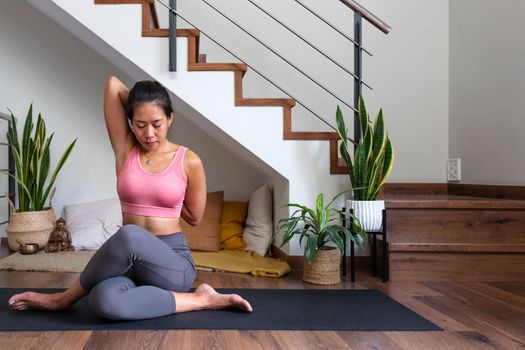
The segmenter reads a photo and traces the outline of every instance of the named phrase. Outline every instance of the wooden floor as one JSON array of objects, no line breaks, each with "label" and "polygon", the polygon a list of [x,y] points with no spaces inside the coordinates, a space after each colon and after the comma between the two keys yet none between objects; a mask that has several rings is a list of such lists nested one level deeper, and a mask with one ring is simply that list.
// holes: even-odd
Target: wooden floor
[{"label": "wooden floor", "polygon": [[[376,288],[443,328],[444,332],[382,332],[280,331],[97,331],[59,332],[0,332],[0,349],[203,349],[419,349],[525,349],[525,282],[492,282],[488,283],[472,282],[398,282],[382,283],[379,278],[374,278],[366,271],[358,271],[356,284],[346,279],[340,284],[329,288],[347,289]],[[199,272],[195,285],[205,281],[215,287],[236,288],[320,288],[302,283],[300,271],[295,271],[281,279],[254,277],[240,274],[209,272]],[[0,287],[67,287],[78,277],[76,273],[55,273],[0,271]],[[7,255],[5,247],[0,247],[0,257]]]}]

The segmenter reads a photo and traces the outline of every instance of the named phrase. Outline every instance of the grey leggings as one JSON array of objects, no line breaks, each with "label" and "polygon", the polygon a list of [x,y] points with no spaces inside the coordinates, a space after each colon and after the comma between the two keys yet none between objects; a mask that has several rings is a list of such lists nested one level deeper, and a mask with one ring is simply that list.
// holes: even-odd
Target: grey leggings
[{"label": "grey leggings", "polygon": [[195,267],[184,235],[180,233],[156,237],[141,227],[134,225],[125,225],[116,233],[104,243],[89,262],[80,276],[80,285],[89,292],[89,303],[92,310],[98,315],[115,320],[131,320],[153,318],[174,313],[176,308],[176,302],[171,292],[186,292],[190,289],[195,276]]}]

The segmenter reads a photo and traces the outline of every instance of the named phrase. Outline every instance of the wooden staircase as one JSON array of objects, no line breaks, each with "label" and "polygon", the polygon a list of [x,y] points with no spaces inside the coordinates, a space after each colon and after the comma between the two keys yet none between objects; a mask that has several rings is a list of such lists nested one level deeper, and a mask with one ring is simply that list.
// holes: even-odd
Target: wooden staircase
[{"label": "wooden staircase", "polygon": [[[248,68],[247,64],[241,63],[210,63],[206,62],[205,55],[199,53],[199,45],[200,31],[196,29],[177,29],[177,37],[188,37],[188,71],[233,71],[235,82],[235,106],[279,106],[283,108],[283,140],[324,140],[329,141],[330,145],[329,149],[330,159],[330,174],[347,174],[347,170],[346,165],[343,159],[339,158],[338,147],[339,136],[337,132],[297,132],[292,130],[292,113],[291,109],[295,106],[295,100],[282,98],[243,98],[243,78]],[[158,21],[154,6],[155,0],[95,0],[95,4],[138,4],[142,5],[142,37],[169,37],[169,29],[158,28]]]},{"label": "wooden staircase", "polygon": [[423,195],[397,194],[387,194],[385,198],[388,218],[387,223],[389,258],[389,274],[392,281],[416,281],[428,280],[451,281],[525,281],[525,200],[489,198],[443,194]]}]

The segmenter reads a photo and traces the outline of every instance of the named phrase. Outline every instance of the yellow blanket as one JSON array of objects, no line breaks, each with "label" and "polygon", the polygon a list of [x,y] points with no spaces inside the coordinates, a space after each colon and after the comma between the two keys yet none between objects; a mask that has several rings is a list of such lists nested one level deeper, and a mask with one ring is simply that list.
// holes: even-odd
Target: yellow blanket
[{"label": "yellow blanket", "polygon": [[197,267],[201,267],[210,268],[216,270],[241,273],[250,273],[255,276],[272,277],[279,277],[291,271],[290,266],[286,262],[273,258],[267,257],[263,257],[256,253],[250,252],[227,250],[223,250],[216,252],[200,252],[192,251],[192,256]]}]

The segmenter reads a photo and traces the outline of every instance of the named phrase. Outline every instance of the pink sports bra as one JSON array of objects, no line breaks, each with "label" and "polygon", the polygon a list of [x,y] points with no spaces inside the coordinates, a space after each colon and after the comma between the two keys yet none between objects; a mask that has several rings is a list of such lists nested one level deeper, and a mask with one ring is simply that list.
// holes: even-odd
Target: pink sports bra
[{"label": "pink sports bra", "polygon": [[187,184],[187,177],[183,168],[183,161],[187,148],[182,146],[177,149],[176,153],[168,167],[163,171],[159,173],[153,173],[149,172],[143,168],[140,162],[138,144],[131,151],[117,178],[117,190],[123,212],[135,215],[159,217],[166,217],[179,218],[181,212]]}]

